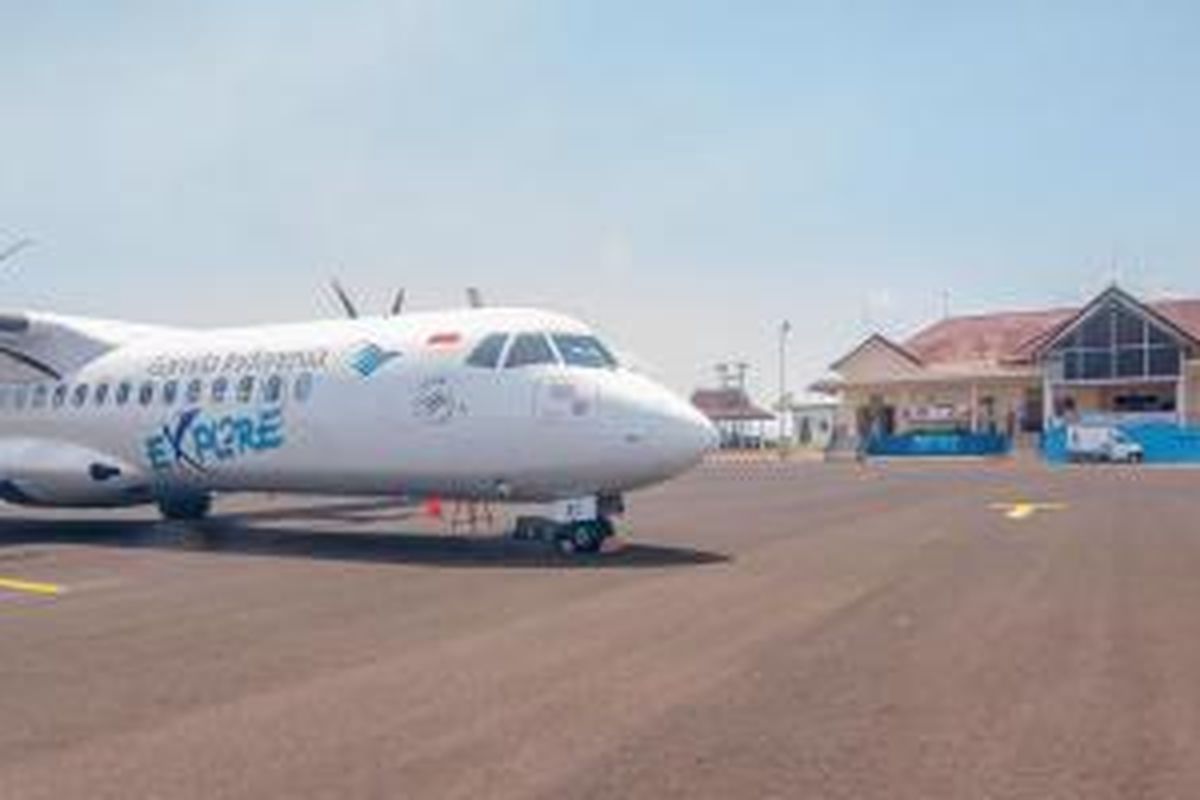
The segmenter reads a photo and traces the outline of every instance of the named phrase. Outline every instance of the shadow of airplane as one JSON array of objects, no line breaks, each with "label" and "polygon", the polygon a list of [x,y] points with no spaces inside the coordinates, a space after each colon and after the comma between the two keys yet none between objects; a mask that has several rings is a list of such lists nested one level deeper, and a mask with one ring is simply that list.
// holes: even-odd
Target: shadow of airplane
[{"label": "shadow of airplane", "polygon": [[283,557],[365,563],[418,565],[460,568],[628,569],[697,566],[730,562],[729,556],[706,551],[633,543],[614,552],[591,555],[563,555],[546,542],[516,540],[508,537],[458,536],[399,532],[320,531],[288,526],[256,527],[246,521],[299,517],[329,519],[316,508],[297,514],[295,510],[223,516],[198,524],[118,520],[59,520],[11,517],[0,522],[0,548],[24,545],[79,545],[268,557]]},{"label": "shadow of airplane", "polygon": [[418,502],[389,499],[369,499],[323,503],[315,505],[283,506],[252,511],[236,512],[214,515],[213,521],[238,521],[242,522],[259,521],[295,520],[356,523],[412,520],[426,515]]}]

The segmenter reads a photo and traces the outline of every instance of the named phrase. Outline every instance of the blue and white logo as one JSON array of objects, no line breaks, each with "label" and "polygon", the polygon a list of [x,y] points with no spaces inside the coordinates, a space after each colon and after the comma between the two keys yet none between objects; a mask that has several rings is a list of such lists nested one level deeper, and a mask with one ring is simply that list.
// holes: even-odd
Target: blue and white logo
[{"label": "blue and white logo", "polygon": [[370,377],[384,367],[387,363],[400,356],[400,352],[387,350],[376,344],[368,342],[361,345],[352,350],[347,359],[348,366],[364,378]]},{"label": "blue and white logo", "polygon": [[146,457],[153,470],[157,472],[186,468],[202,473],[210,467],[279,449],[285,445],[285,428],[282,410],[277,407],[262,408],[256,411],[238,411],[214,417],[198,407],[186,409],[144,441]]}]

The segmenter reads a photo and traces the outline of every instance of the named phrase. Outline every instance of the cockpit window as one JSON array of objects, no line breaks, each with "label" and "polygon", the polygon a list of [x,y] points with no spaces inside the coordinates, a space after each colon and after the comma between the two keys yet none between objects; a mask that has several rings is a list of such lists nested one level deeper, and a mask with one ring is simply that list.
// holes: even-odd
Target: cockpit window
[{"label": "cockpit window", "polygon": [[545,335],[538,333],[519,334],[515,339],[508,353],[505,368],[514,368],[542,364],[557,364],[557,359]]},{"label": "cockpit window", "polygon": [[611,369],[617,367],[617,361],[607,348],[594,336],[570,334],[553,334],[552,339],[566,365],[572,366],[599,369]]},{"label": "cockpit window", "polygon": [[498,366],[503,350],[509,335],[501,333],[495,333],[487,336],[479,343],[467,358],[466,363],[470,366],[481,368],[492,369]]}]

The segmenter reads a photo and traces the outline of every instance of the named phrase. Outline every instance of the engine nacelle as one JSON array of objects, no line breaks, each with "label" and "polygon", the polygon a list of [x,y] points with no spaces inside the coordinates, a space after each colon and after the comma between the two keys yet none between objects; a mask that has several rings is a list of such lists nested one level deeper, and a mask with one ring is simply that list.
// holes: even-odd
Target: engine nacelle
[{"label": "engine nacelle", "polygon": [[20,505],[78,507],[110,507],[146,504],[154,500],[153,484],[141,470],[103,453],[62,441],[31,438],[18,438],[0,441],[0,499]]}]

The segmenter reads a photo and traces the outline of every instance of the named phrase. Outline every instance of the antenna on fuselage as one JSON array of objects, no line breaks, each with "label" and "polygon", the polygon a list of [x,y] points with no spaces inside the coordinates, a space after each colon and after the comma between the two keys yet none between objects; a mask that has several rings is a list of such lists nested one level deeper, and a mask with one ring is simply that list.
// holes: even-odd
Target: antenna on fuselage
[{"label": "antenna on fuselage", "polygon": [[343,308],[348,318],[353,319],[357,319],[359,315],[357,308],[340,282],[336,278],[331,280],[331,287]]},{"label": "antenna on fuselage", "polygon": [[471,287],[467,289],[467,298],[469,307],[475,309],[484,308],[484,303],[481,291],[475,287]]}]

